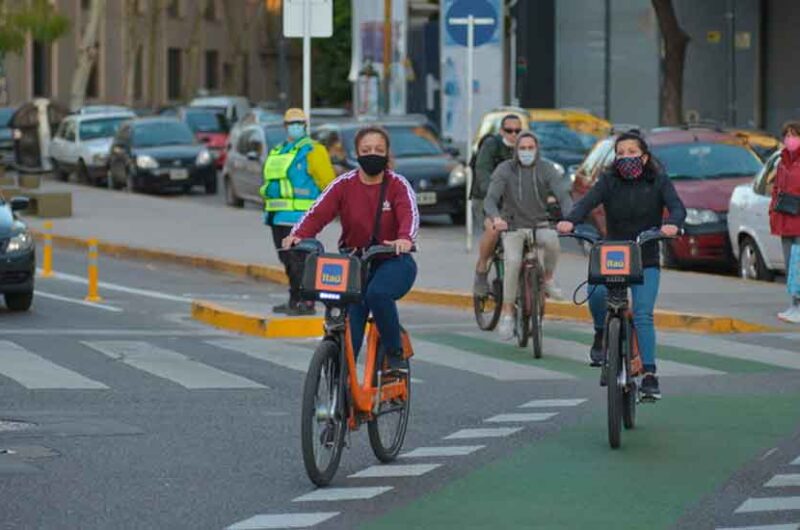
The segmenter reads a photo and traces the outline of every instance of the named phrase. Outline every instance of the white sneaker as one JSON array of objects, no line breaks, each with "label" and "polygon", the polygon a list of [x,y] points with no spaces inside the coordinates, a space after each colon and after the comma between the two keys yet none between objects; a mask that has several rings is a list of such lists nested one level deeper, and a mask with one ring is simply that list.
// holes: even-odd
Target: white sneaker
[{"label": "white sneaker", "polygon": [[553,278],[545,283],[545,289],[547,297],[553,300],[564,300],[563,292],[556,283]]},{"label": "white sneaker", "polygon": [[786,322],[796,324],[800,324],[800,306],[793,306],[786,311],[778,315],[778,318]]},{"label": "white sneaker", "polygon": [[514,337],[514,320],[513,316],[509,315],[503,315],[500,320],[498,327],[498,333],[501,339],[501,340],[508,341],[512,340]]}]

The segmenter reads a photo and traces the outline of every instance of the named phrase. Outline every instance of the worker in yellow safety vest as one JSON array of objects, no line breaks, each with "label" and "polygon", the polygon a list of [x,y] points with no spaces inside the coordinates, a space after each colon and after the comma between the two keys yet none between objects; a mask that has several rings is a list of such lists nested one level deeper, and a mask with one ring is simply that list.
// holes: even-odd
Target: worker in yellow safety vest
[{"label": "worker in yellow safety vest", "polygon": [[[308,120],[302,109],[290,107],[283,116],[288,138],[269,152],[263,167],[263,184],[259,191],[265,202],[264,222],[271,227],[275,248],[280,250],[282,241],[329,184],[335,179],[335,173],[326,148],[308,136]],[[289,302],[273,307],[273,312],[294,315],[315,314],[314,304],[299,301],[299,292],[303,263],[288,253],[280,252],[279,256],[290,281]]]}]

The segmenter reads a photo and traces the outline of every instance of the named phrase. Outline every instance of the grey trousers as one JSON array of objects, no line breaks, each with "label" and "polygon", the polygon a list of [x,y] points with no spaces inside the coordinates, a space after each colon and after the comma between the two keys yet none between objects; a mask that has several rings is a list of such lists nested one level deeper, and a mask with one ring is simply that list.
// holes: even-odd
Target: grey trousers
[{"label": "grey trousers", "polygon": [[[518,293],[519,285],[519,274],[522,263],[523,251],[525,240],[532,237],[532,229],[522,229],[503,233],[504,265],[503,298],[505,303],[513,303]],[[556,231],[550,228],[537,228],[536,233],[536,239],[539,252],[539,257],[543,264],[546,275],[551,275],[556,267],[560,252],[560,242]]]}]

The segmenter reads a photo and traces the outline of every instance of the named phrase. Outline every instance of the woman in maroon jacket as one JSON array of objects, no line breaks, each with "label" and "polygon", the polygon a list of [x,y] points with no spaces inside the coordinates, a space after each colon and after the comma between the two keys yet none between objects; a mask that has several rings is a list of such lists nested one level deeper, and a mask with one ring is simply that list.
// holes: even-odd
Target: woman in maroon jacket
[{"label": "woman in maroon jacket", "polygon": [[[772,234],[780,236],[782,240],[783,249],[787,271],[790,265],[790,254],[792,245],[800,245],[800,212],[796,211],[797,205],[800,205],[800,122],[789,122],[783,128],[782,134],[784,146],[773,189],[770,210],[770,225]],[[784,312],[778,314],[779,318],[788,322],[800,324],[800,296],[794,295],[791,306]]]},{"label": "woman in maroon jacket", "polygon": [[[362,303],[350,305],[349,316],[354,350],[357,354],[361,346],[367,317],[371,311],[380,332],[382,345],[392,368],[403,369],[406,365],[402,358],[400,326],[396,302],[411,289],[417,274],[417,266],[410,254],[419,229],[419,215],[414,191],[405,178],[388,169],[390,146],[388,134],[379,127],[365,127],[355,135],[355,147],[360,168],[338,177],[316,201],[283,242],[284,248],[289,248],[301,240],[314,237],[338,215],[342,226],[339,247],[349,249],[365,249],[376,243],[394,246],[397,255],[387,259],[375,260],[370,270]],[[382,184],[386,181],[385,199],[380,207],[382,214],[379,234],[373,234]]]}]

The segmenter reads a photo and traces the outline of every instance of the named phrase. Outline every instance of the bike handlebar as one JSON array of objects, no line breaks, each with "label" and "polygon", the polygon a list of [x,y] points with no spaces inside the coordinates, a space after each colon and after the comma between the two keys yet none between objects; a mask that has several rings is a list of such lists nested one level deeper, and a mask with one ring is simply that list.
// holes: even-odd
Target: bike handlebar
[{"label": "bike handlebar", "polygon": [[[317,239],[304,239],[292,247],[285,249],[279,249],[279,252],[289,252],[296,251],[308,253],[324,253],[324,246]],[[374,245],[362,251],[364,252],[359,256],[364,263],[368,263],[378,256],[385,255],[396,255],[397,252],[394,246],[388,245]],[[417,247],[413,246],[411,252],[415,251]]]},{"label": "bike handlebar", "polygon": [[[640,233],[636,238],[635,241],[640,246],[650,242],[673,239],[678,236],[668,236],[662,233],[660,227],[654,227]],[[573,238],[587,242],[592,245],[596,245],[604,242],[605,240],[596,235],[576,230],[567,234],[559,234],[559,237],[568,238]],[[678,234],[678,235],[682,234],[682,229]]]}]

